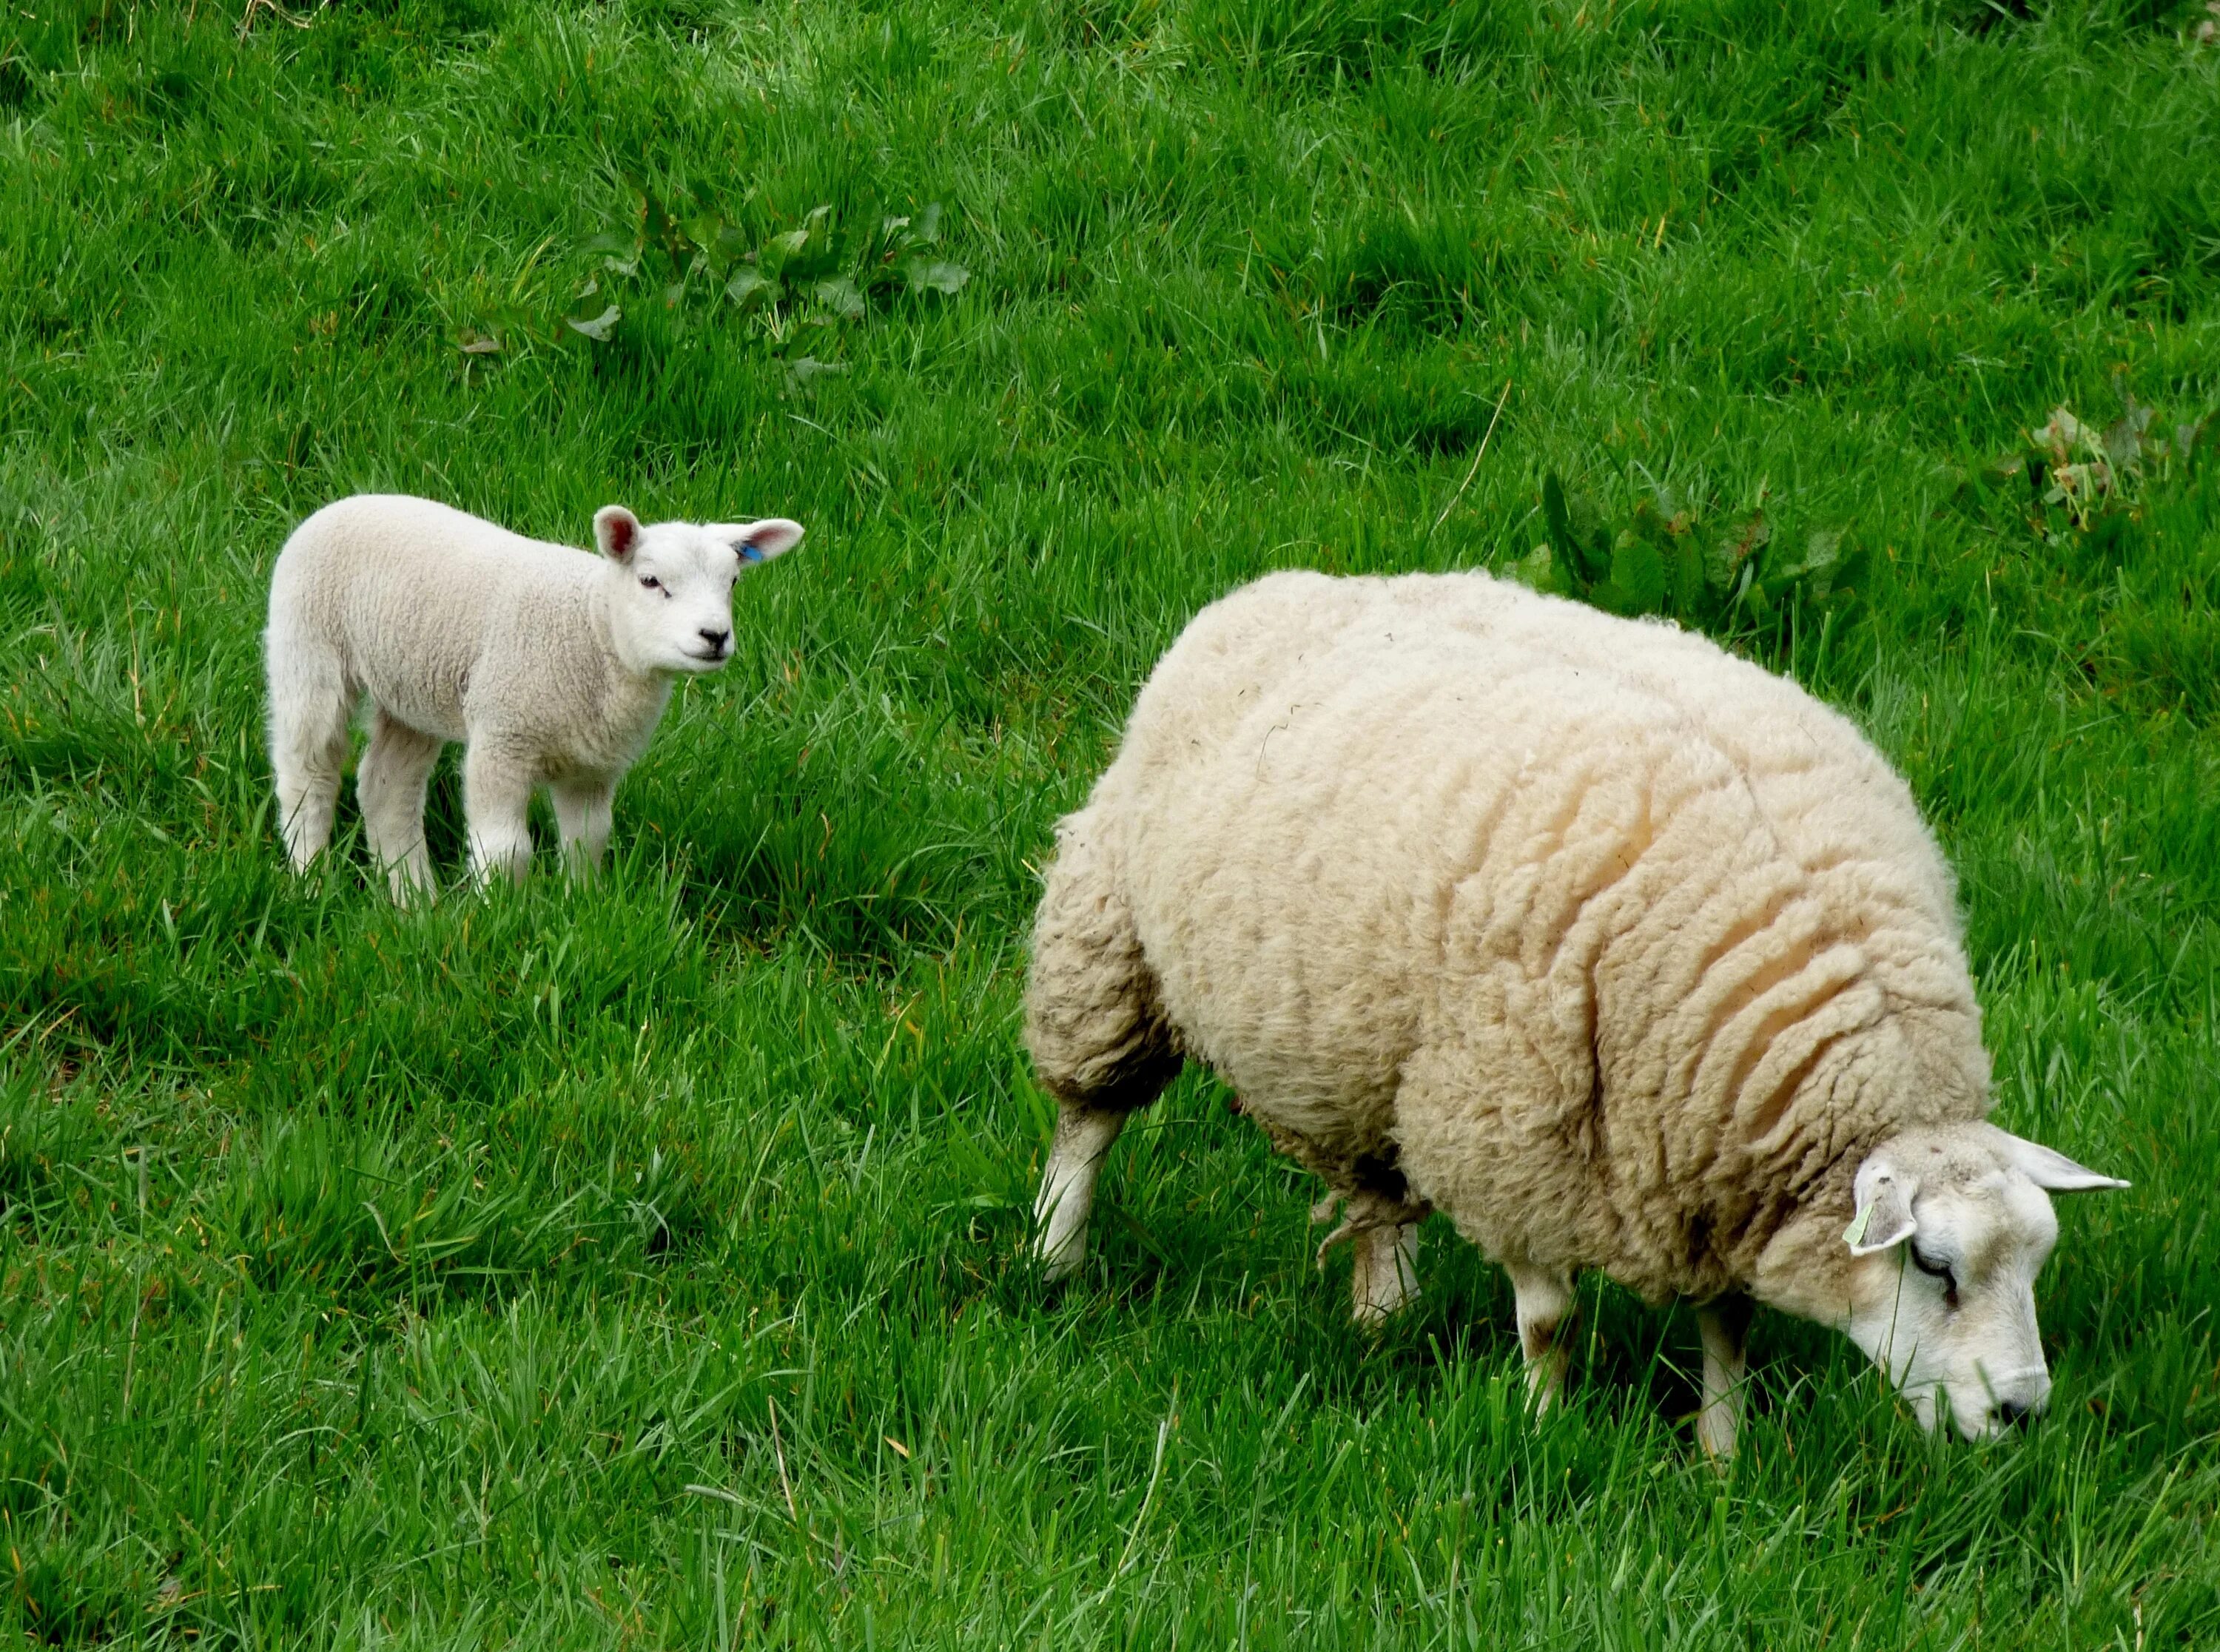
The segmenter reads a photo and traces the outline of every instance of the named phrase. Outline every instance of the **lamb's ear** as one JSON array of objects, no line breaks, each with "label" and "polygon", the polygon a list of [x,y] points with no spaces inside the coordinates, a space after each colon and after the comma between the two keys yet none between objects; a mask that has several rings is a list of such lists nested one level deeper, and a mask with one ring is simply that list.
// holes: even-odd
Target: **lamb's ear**
[{"label": "lamb's ear", "polygon": [[767,519],[751,523],[721,525],[714,531],[729,540],[744,563],[761,563],[782,555],[799,543],[806,532],[800,525],[788,519]]},{"label": "lamb's ear", "polygon": [[641,530],[641,524],[631,511],[621,505],[606,505],[596,512],[594,521],[596,545],[603,555],[620,564],[628,562],[635,550]]},{"label": "lamb's ear", "polygon": [[1861,1256],[1886,1250],[1911,1237],[1918,1229],[1911,1206],[1920,1185],[1917,1177],[1895,1169],[1887,1160],[1876,1157],[1868,1159],[1858,1172],[1855,1184],[1855,1213],[1843,1237],[1852,1254]]},{"label": "lamb's ear", "polygon": [[2126,1188],[2130,1182],[2092,1171],[2046,1146],[2002,1131],[2005,1152],[2011,1164],[2040,1188],[2055,1192]]}]

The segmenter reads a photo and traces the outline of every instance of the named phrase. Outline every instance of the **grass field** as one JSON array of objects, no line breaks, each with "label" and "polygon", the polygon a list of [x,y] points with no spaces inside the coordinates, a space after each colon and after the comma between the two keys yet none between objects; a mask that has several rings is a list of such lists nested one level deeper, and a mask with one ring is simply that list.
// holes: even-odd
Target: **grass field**
[{"label": "grass field", "polygon": [[[2166,1648],[2220,1645],[2220,445],[2179,431],[2220,405],[2220,65],[2195,6],[2067,0],[2031,16],[1968,0],[1041,0],[1041,3],[409,0],[309,9],[21,0],[0,30],[0,1622],[24,1642],[229,1645]],[[1763,513],[1779,548],[1842,530],[1871,569],[1852,601],[1805,584],[1709,620],[1856,716],[1912,782],[1959,870],[2005,1122],[2136,1185],[2060,1204],[2065,1237],[2038,1289],[2057,1399],[2027,1437],[1980,1448],[1929,1440],[1833,1335],[1762,1313],[1756,1412],[1724,1474],[1693,1446],[1693,1323],[1589,1281],[1568,1411],[1525,1418],[1506,1287],[1445,1229],[1430,1242],[1425,1303],[1375,1347],[1344,1323],[1345,1283],[1310,1269],[1309,1186],[1192,1073],[1119,1147],[1086,1273],[1049,1294],[1020,1260],[1050,1117],[1016,1040],[1024,932],[1052,820],[1084,793],[1148,664],[1201,602],[1275,566],[1375,570],[1507,564],[1543,539],[1550,475],[1624,525],[1659,490],[1706,536]],[[366,881],[348,794],[340,857],[305,882],[284,873],[267,804],[258,635],[268,568],[292,523],[334,496],[418,490],[574,543],[612,498],[651,514],[801,518],[803,550],[745,583],[735,663],[688,687],[620,795],[612,873],[398,913]],[[2041,507],[2024,476],[1981,476],[2064,404],[2106,426],[2126,393],[2158,410],[2106,496]],[[434,786],[434,851],[451,878],[461,848],[452,760]]]}]

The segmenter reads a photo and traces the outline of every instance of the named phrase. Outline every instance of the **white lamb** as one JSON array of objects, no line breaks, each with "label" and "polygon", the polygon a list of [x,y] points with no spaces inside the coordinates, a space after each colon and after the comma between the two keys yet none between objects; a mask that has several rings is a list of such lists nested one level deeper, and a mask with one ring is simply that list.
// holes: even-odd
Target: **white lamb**
[{"label": "white lamb", "polygon": [[2125,1186],[1988,1125],[1989,1074],[1949,873],[1905,785],[1851,725],[1791,683],[1666,625],[1624,621],[1477,574],[1343,579],[1296,572],[1267,577],[1204,610],[1157,666],[1088,805],[1063,821],[1036,927],[1025,1029],[1038,1075],[1062,1111],[1038,1206],[1039,1256],[1052,1277],[1079,1263],[1097,1170],[1124,1123],[1192,1056],[1216,1068],[1275,1144],[1324,1177],[1355,1246],[1355,1313],[1375,1320],[1410,1299],[1419,1220],[1437,1208],[1510,1274],[1530,1381],[1544,1406],[1561,1384],[1575,1270],[1594,1268],[1656,1302],[1686,1295],[1701,1306],[1706,1448],[1733,1450],[1750,1299],[1845,1330],[1935,1425],[1942,1393],[1961,1433],[1980,1436],[2040,1409],[2049,1392],[2031,1287],[2057,1231],[2045,1191]]},{"label": "white lamb", "polygon": [[408,496],[363,495],[333,502],[302,522],[283,548],[272,576],[267,639],[270,735],[278,816],[293,866],[303,868],[327,843],[352,714],[366,695],[374,710],[356,782],[369,845],[401,901],[433,888],[421,824],[427,779],[445,741],[465,740],[464,797],[473,876],[522,877],[531,857],[527,806],[536,786],[550,787],[565,857],[575,876],[597,866],[610,830],[613,789],[650,739],[678,675],[715,671],[732,654],[731,594],[741,569],[791,550],[804,530],[783,518],[737,525],[642,524],[623,506],[604,506],[593,519],[599,554],[527,539],[446,505]]}]

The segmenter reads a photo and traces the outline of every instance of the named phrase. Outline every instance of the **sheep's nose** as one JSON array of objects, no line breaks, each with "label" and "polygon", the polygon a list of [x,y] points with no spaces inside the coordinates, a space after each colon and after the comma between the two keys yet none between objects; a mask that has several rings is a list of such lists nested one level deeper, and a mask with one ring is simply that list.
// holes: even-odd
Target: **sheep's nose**
[{"label": "sheep's nose", "polygon": [[2035,1408],[2030,1405],[2020,1401],[2006,1400],[1997,1402],[1994,1409],[1997,1420],[2003,1425],[2015,1427],[2024,1425],[2034,1414]]},{"label": "sheep's nose", "polygon": [[697,633],[713,651],[721,652],[731,633],[727,630],[720,630],[703,627]]}]

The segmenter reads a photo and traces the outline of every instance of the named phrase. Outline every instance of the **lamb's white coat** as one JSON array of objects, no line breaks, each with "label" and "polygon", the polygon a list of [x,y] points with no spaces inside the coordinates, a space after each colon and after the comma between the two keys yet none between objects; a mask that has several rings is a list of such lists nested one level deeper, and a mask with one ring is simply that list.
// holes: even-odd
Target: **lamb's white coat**
[{"label": "lamb's white coat", "polygon": [[421,825],[427,782],[444,742],[465,740],[465,801],[473,874],[522,876],[531,853],[526,810],[535,786],[550,787],[566,857],[577,872],[596,865],[608,835],[614,788],[652,735],[677,675],[714,671],[732,653],[731,592],[742,567],[790,550],[803,531],[784,518],[726,526],[669,522],[644,527],[623,507],[605,507],[594,520],[600,554],[528,539],[457,509],[418,497],[367,495],[341,500],[309,516],[286,542],[272,574],[266,647],[271,745],[278,817],[293,864],[304,867],[327,843],[352,714],[366,695],[374,709],[357,782],[369,845],[402,900],[432,886]]},{"label": "lamb's white coat", "polygon": [[[1157,667],[1088,806],[1063,821],[1036,926],[1026,1039],[1063,1116],[1040,1196],[1041,1255],[1053,1274],[1080,1260],[1094,1174],[1122,1123],[1190,1054],[1214,1066],[1275,1143],[1320,1174],[1347,1211],[1359,1318],[1390,1312],[1411,1294],[1418,1219],[1437,1208],[1512,1275],[1523,1342],[1545,1401],[1563,1370],[1561,1332],[1575,1270],[1593,1267],[1656,1300],[1684,1294],[1704,1305],[1707,1446],[1730,1450],[1749,1296],[1846,1329],[1899,1381],[1930,1424],[1945,1388],[1961,1431],[1980,1433],[2041,1405],[2048,1388],[2030,1287],[2056,1230],[2042,1188],[2114,1185],[1986,1124],[1990,1079],[1948,870],[1904,783],[1850,723],[1786,681],[1667,625],[1625,621],[1476,574],[1338,579],[1292,572],[1262,580],[1204,610]],[[1952,1267],[1951,1300],[1906,1255]],[[1855,1211],[1868,1220],[1855,1255],[1842,1237]]]}]

